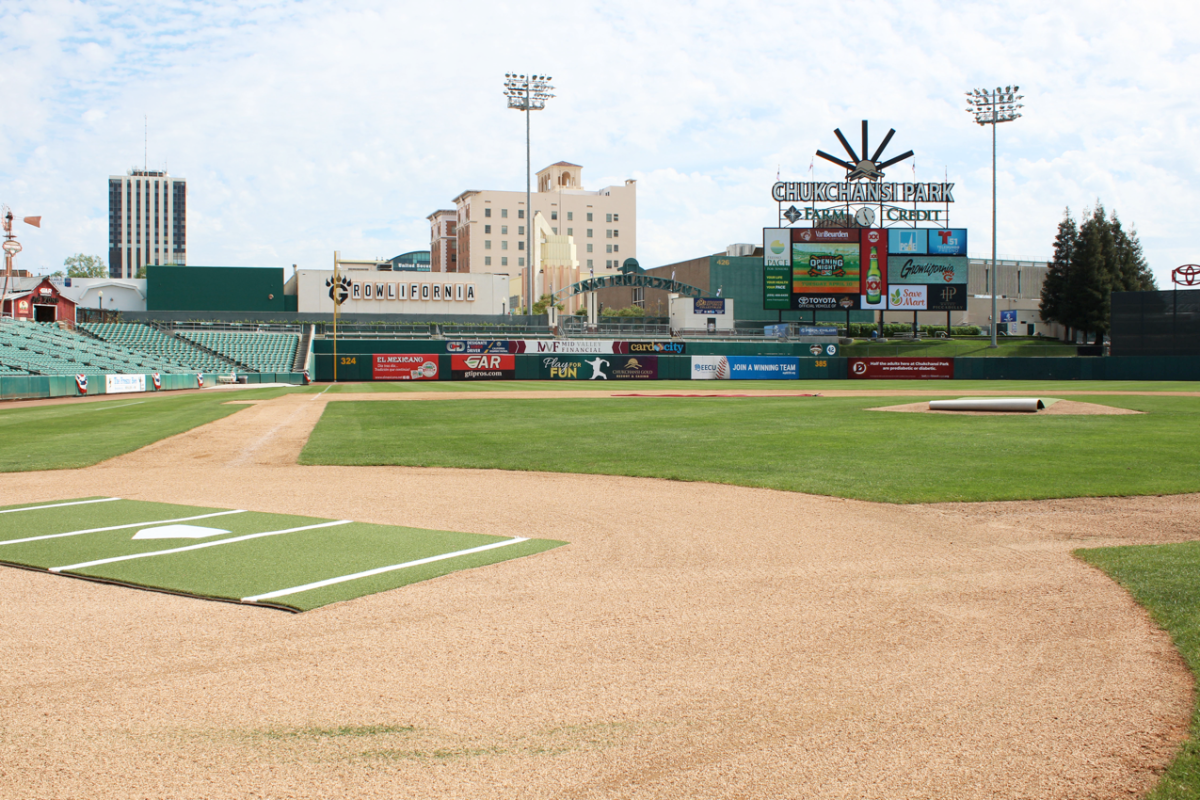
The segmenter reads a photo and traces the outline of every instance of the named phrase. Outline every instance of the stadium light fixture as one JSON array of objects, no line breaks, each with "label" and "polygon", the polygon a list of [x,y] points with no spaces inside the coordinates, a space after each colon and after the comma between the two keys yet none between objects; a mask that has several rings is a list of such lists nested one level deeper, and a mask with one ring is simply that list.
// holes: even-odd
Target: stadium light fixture
[{"label": "stadium light fixture", "polygon": [[532,314],[534,286],[532,237],[533,225],[533,216],[531,203],[530,111],[535,110],[543,110],[548,99],[556,96],[550,92],[555,88],[548,82],[553,79],[548,76],[505,73],[504,93],[508,101],[508,108],[525,112],[526,120],[527,168],[526,214],[526,241],[527,313]]},{"label": "stadium light fixture", "polygon": [[993,168],[991,290],[992,299],[991,330],[991,348],[998,348],[997,333],[998,316],[997,307],[997,239],[996,186],[996,124],[1013,121],[1023,115],[1017,110],[1024,107],[1019,101],[1023,99],[1023,95],[1019,95],[1019,86],[996,87],[994,92],[978,89],[966,93],[968,106],[967,111],[973,114],[978,125],[992,125],[992,164]]}]

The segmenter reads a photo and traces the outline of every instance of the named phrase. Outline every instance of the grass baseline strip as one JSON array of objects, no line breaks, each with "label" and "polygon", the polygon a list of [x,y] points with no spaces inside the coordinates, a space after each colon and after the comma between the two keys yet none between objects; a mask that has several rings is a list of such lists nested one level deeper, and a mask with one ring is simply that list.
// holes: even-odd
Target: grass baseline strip
[{"label": "grass baseline strip", "polygon": [[516,537],[511,539],[464,550],[440,554],[399,564],[386,566],[279,590],[243,598],[243,603],[256,603],[263,600],[268,600],[304,592],[389,572],[423,565],[452,558],[483,552],[530,540],[526,537]]},{"label": "grass baseline strip", "polygon": [[11,513],[26,511],[48,509],[88,504],[114,501],[122,499],[117,497],[110,497],[106,498],[94,499],[38,506],[31,506],[19,508],[0,510],[0,514]]},{"label": "grass baseline strip", "polygon": [[301,531],[349,524],[352,520],[337,520],[318,524],[252,534],[171,549],[126,555],[58,567],[50,567],[49,571],[55,573],[73,571],[106,564],[151,557],[166,555],[224,545],[265,537]]},{"label": "grass baseline strip", "polygon": [[218,512],[181,518],[138,522],[128,524],[42,535],[7,541],[0,541],[1,546],[65,537],[137,527],[143,525],[155,525],[191,521],[233,514],[244,513],[244,510],[228,510]]}]

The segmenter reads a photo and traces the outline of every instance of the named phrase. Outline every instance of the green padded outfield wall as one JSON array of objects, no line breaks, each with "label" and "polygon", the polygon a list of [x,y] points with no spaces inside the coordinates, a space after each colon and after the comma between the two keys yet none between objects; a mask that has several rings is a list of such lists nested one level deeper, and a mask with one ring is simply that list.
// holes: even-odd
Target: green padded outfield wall
[{"label": "green padded outfield wall", "polygon": [[286,306],[283,291],[283,268],[188,266],[148,266],[147,271],[147,311],[205,312],[210,311],[259,312],[285,312]]}]

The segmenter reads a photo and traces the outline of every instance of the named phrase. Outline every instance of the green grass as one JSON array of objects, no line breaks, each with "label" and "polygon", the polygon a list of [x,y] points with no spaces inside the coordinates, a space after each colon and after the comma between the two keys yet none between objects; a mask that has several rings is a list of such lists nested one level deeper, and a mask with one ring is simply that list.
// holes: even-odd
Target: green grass
[{"label": "green grass", "polygon": [[[547,550],[563,543],[549,540],[520,540],[481,534],[421,529],[265,513],[193,507],[121,499],[59,507],[37,508],[46,504],[27,504],[0,510],[0,563],[208,598],[265,604],[302,611],[426,580],[460,570],[484,566]],[[173,523],[218,529],[202,539],[134,539],[138,530]],[[502,545],[477,552],[463,552],[496,544]],[[283,590],[282,595],[256,598]],[[188,519],[207,514],[207,519]]]},{"label": "green grass", "polygon": [[0,472],[13,472],[87,467],[243,410],[247,406],[229,404],[233,401],[273,398],[292,391],[284,387],[256,390],[220,391],[170,395],[126,395],[103,401],[81,402],[18,408],[0,408]]},{"label": "green grass", "polygon": [[[1135,600],[1146,608],[1156,622],[1167,631],[1194,676],[1200,673],[1200,576],[1200,541],[1179,544],[1078,550],[1076,556],[1105,571],[1130,593]],[[1200,797],[1200,710],[1194,710],[1189,737],[1156,788],[1147,796],[1147,800],[1195,800]]]},{"label": "green grass", "polygon": [[1148,412],[1139,416],[982,416],[885,413],[866,409],[916,401],[922,398],[585,398],[561,400],[450,400],[436,403],[342,402],[329,404],[300,457],[303,464],[440,466],[622,475],[724,483],[898,503],[1152,494],[1200,491],[1200,400],[1188,397],[1106,397],[1088,400]]},{"label": "green grass", "polygon": [[1077,355],[1076,345],[1045,339],[1000,337],[994,349],[988,336],[946,340],[934,338],[916,341],[900,341],[874,342],[870,340],[856,340],[855,344],[843,346],[839,355],[846,357],[883,357],[887,356],[918,357],[922,356],[975,358],[980,357],[1073,357]]}]

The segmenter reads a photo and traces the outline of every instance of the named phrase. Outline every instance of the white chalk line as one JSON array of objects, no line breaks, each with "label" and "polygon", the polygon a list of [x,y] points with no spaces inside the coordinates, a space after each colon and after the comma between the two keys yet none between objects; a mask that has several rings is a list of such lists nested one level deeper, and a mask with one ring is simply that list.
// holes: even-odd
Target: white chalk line
[{"label": "white chalk line", "polygon": [[108,502],[122,499],[115,497],[105,498],[61,503],[12,509],[0,510],[0,514],[55,508],[96,503]]},{"label": "white chalk line", "polygon": [[132,554],[96,560],[69,565],[49,568],[49,571],[55,573],[78,570],[111,563],[168,555],[235,543],[265,537],[301,531],[328,527],[349,524],[351,520],[338,520],[318,524],[251,534],[171,549]]},{"label": "white chalk line", "polygon": [[137,401],[135,402],[125,403],[118,405],[109,405],[107,406],[102,403],[98,404],[93,408],[83,408],[82,411],[87,411],[110,410],[116,408],[127,407],[139,404],[143,404],[148,401]]},{"label": "white chalk line", "polygon": [[41,535],[5,541],[0,541],[0,546],[74,536],[98,532],[102,532],[137,527],[145,525],[155,525],[182,522],[221,516],[231,514],[246,513],[242,510],[228,510],[219,512],[173,519],[138,522],[120,525]]},{"label": "white chalk line", "polygon": [[441,554],[399,564],[381,567],[266,593],[258,595],[242,598],[242,602],[251,603],[277,598],[376,575],[444,560],[499,548],[530,540],[524,536],[464,550]]}]

